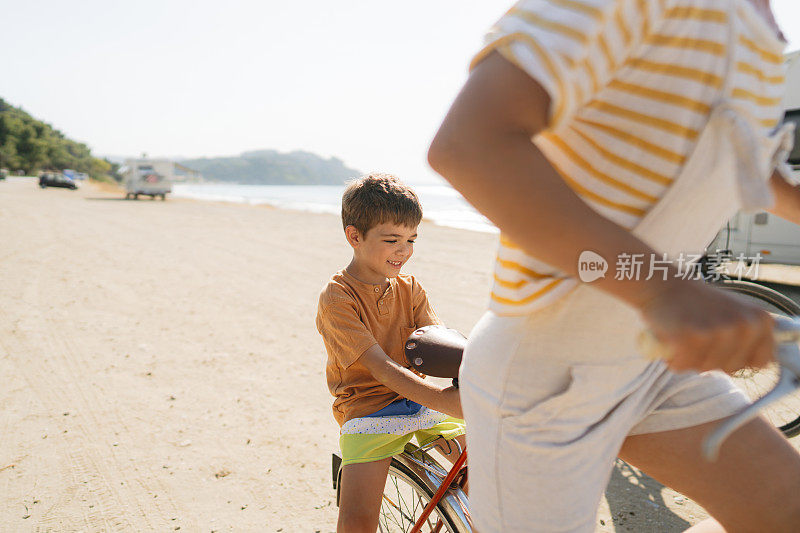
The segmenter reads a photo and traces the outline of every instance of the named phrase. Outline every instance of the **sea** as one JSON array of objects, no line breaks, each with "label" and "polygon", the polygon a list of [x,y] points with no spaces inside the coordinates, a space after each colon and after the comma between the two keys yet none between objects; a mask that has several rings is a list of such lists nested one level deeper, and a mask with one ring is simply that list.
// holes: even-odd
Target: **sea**
[{"label": "sea", "polygon": [[[318,213],[340,214],[342,194],[345,186],[301,186],[218,184],[205,183],[201,184],[185,184],[175,183],[173,189],[172,196],[197,200],[230,202],[254,205],[269,205],[280,208]],[[497,233],[496,227],[467,203],[460,194],[448,185],[412,185],[419,197],[423,207],[424,219],[439,225],[475,231]]]}]

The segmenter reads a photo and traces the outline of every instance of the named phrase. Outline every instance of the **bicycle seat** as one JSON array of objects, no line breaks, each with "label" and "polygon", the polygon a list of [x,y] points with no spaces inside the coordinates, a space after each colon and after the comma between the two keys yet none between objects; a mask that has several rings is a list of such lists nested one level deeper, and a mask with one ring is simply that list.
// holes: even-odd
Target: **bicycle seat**
[{"label": "bicycle seat", "polygon": [[404,346],[405,361],[415,369],[423,374],[430,376],[448,378],[457,378],[467,338],[456,330],[437,325],[431,325],[417,329],[407,339]]}]

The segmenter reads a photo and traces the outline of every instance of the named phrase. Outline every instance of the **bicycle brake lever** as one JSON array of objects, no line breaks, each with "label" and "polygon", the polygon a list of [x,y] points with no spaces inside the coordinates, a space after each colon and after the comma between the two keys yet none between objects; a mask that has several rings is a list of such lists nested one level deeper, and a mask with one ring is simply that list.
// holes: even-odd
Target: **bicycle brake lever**
[{"label": "bicycle brake lever", "polygon": [[[774,402],[800,389],[800,317],[790,318],[778,315],[773,315],[775,322],[776,359],[779,364],[779,379],[775,387],[761,398],[739,412],[718,425],[705,439],[702,446],[704,456],[711,461],[716,460],[722,443],[737,429],[758,415],[761,409]],[[648,330],[639,335],[639,346],[643,354],[651,360],[661,359],[666,360],[670,359],[672,354]]]},{"label": "bicycle brake lever", "polygon": [[800,388],[800,347],[796,344],[783,344],[778,346],[777,359],[780,365],[779,379],[775,387],[762,397],[747,407],[718,425],[706,438],[703,443],[703,454],[707,460],[713,461],[717,459],[721,445],[734,431],[749,421],[758,416],[759,412],[768,405],[794,392]]},{"label": "bicycle brake lever", "polygon": [[800,343],[800,317],[788,318],[787,317],[773,314],[773,317],[775,321],[775,341],[777,344],[792,343]]}]

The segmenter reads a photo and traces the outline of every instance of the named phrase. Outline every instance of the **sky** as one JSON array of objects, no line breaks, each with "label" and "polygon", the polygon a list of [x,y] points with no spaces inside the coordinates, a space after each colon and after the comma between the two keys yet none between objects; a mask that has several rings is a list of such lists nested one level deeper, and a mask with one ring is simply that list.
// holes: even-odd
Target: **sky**
[{"label": "sky", "polygon": [[[407,0],[403,2],[306,0],[302,2],[265,0],[139,0],[125,3],[105,0],[0,2],[8,5],[0,41],[0,62],[5,68],[0,84],[0,98],[55,126],[71,138],[86,143],[96,155],[194,157],[232,155],[253,149],[304,150],[339,158],[360,171],[378,170],[395,173],[410,183],[437,183],[437,177],[425,162],[426,148],[465,78],[470,57],[480,48],[483,34],[513,3],[506,0]],[[788,51],[800,48],[800,1],[771,0],[777,19],[789,41]]]}]

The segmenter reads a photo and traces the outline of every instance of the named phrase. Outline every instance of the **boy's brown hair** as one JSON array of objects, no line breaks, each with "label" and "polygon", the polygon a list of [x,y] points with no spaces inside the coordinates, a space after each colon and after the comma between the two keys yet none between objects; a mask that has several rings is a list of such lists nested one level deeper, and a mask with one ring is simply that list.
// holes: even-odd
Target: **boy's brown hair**
[{"label": "boy's brown hair", "polygon": [[382,223],[391,221],[396,224],[414,227],[418,225],[422,218],[422,208],[416,193],[408,186],[404,184],[394,175],[383,173],[371,173],[348,183],[342,197],[342,221],[344,229],[352,224],[362,235],[366,235],[368,230]]}]

